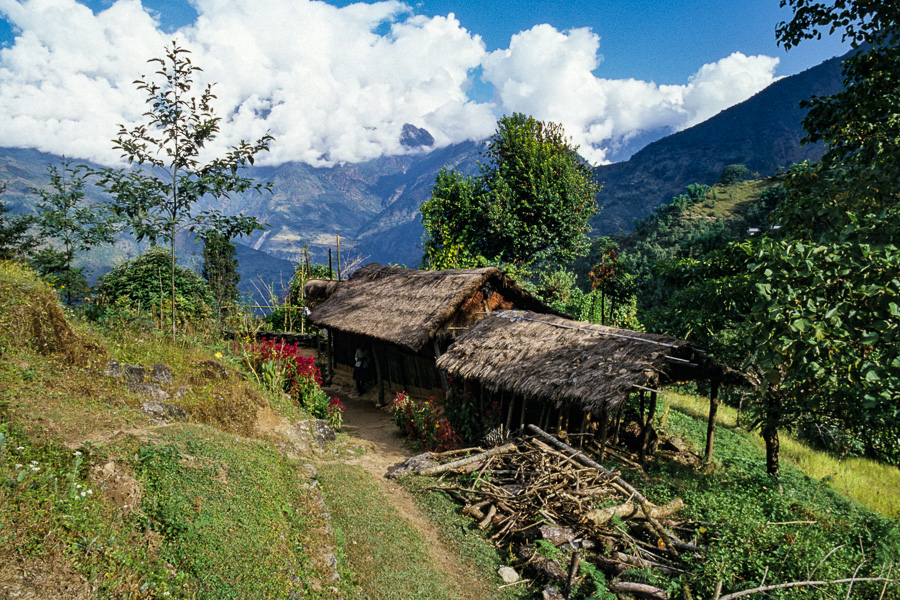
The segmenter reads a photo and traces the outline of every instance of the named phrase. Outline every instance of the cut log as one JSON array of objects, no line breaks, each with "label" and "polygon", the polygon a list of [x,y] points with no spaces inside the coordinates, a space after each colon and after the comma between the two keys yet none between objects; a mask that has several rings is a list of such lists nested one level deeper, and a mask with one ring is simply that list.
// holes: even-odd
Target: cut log
[{"label": "cut log", "polygon": [[416,471],[412,471],[404,474],[433,475],[451,470],[457,468],[484,460],[492,456],[512,451],[516,449],[516,443],[510,443],[491,449],[482,453],[454,461],[445,464]]},{"label": "cut log", "polygon": [[[595,525],[600,526],[604,524],[615,516],[625,519],[637,518],[638,519],[644,519],[648,516],[651,518],[656,519],[668,517],[684,508],[684,502],[680,499],[676,499],[663,506],[656,506],[648,503],[644,506],[629,501],[617,506],[591,510],[585,514],[585,517]],[[649,515],[645,511],[649,508]]]},{"label": "cut log", "polygon": [[668,597],[665,591],[650,585],[646,584],[630,582],[619,582],[607,584],[607,589],[614,593],[631,594],[637,597],[652,600],[667,600]]}]

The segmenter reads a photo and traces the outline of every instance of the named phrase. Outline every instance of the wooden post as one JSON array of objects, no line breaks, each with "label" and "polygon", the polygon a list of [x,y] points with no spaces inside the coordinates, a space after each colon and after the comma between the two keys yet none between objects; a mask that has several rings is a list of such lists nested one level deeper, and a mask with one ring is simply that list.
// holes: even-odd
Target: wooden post
[{"label": "wooden post", "polygon": [[513,409],[515,402],[515,395],[511,396],[507,412],[506,429],[507,433],[511,431]]},{"label": "wooden post", "polygon": [[642,431],[642,435],[640,451],[640,460],[641,464],[644,464],[646,460],[650,437],[653,427],[653,419],[655,415],[657,400],[657,394],[655,391],[650,393],[650,400],[646,422]]},{"label": "wooden post", "polygon": [[601,411],[600,424],[601,447],[598,462],[602,462],[604,460],[607,443],[608,427],[608,414],[606,405],[605,403]]},{"label": "wooden post", "polygon": [[328,251],[329,263],[329,278],[330,280],[334,278],[333,276],[332,261],[332,251],[329,247]]},{"label": "wooden post", "polygon": [[525,417],[527,401],[527,398],[523,396],[520,414],[519,429],[524,428],[525,422]]},{"label": "wooden post", "polygon": [[630,397],[629,393],[624,400],[620,402],[615,416],[615,424],[613,441],[613,445],[618,445],[619,441],[622,415],[624,408],[625,403],[627,402]]},{"label": "wooden post", "polygon": [[376,406],[382,406],[385,404],[384,381],[381,368],[379,355],[376,352],[375,346],[373,343],[370,348],[372,359],[375,365],[376,377],[378,389],[378,397],[376,402]]},{"label": "wooden post", "polygon": [[713,457],[714,440],[716,424],[716,417],[719,403],[718,396],[720,381],[716,379],[710,382],[710,402],[707,431],[707,436],[705,454],[705,462],[711,462]]},{"label": "wooden post", "polygon": [[339,235],[336,235],[337,260],[337,277],[338,281],[341,281],[341,271],[340,248],[340,239]]},{"label": "wooden post", "polygon": [[639,414],[640,424],[643,429],[646,426],[645,411],[645,394],[644,390],[639,390]]},{"label": "wooden post", "polygon": [[[449,388],[449,384],[446,372],[442,370],[439,371],[440,375],[442,388],[446,398]],[[435,358],[435,362],[442,355],[436,338],[433,342],[433,346]]]}]

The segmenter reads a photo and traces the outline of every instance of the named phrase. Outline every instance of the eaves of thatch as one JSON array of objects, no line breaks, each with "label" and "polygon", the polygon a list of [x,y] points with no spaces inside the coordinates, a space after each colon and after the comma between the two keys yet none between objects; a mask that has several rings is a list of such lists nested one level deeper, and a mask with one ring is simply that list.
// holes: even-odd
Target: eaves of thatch
[{"label": "eaves of thatch", "polygon": [[448,337],[468,327],[486,309],[493,309],[502,297],[502,303],[497,308],[511,307],[550,312],[554,312],[496,268],[426,271],[387,266],[371,263],[360,268],[336,287],[328,297],[312,310],[308,320],[317,326],[389,342],[416,352],[432,341]]},{"label": "eaves of thatch", "polygon": [[703,379],[722,378],[723,369],[685,341],[667,336],[612,328],[534,312],[509,310],[492,314],[459,338],[437,362],[438,367],[453,377],[476,380],[490,390],[511,392],[522,397],[550,402],[557,406],[577,405],[596,415],[616,409],[633,390],[643,388],[655,389],[662,384]]},{"label": "eaves of thatch", "polygon": [[312,310],[330,297],[342,282],[337,280],[321,279],[310,279],[303,285],[303,290],[304,306],[309,309]]}]

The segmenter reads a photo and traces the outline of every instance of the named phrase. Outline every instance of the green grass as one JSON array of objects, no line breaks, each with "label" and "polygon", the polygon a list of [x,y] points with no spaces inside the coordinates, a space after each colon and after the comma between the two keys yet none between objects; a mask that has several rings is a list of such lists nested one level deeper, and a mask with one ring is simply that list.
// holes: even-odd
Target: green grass
[{"label": "green grass", "polygon": [[[830,454],[812,449],[788,434],[780,433],[780,454],[783,464],[794,466],[808,476],[822,481],[839,493],[889,518],[900,519],[900,468],[895,467],[864,458],[838,458]],[[737,409],[721,404],[717,414],[717,426],[715,454],[714,459],[720,461],[729,459],[730,445],[721,441],[735,435],[745,440],[760,452],[764,452],[764,443],[759,434],[733,430],[737,425]],[[665,398],[671,406],[696,418],[699,422],[690,424],[689,431],[674,431],[679,434],[684,433],[696,441],[696,448],[701,451],[705,442],[705,431],[709,400],[693,395],[667,392]]]},{"label": "green grass", "polygon": [[432,561],[424,537],[396,514],[378,486],[362,468],[338,463],[326,463],[318,466],[319,480],[322,491],[332,517],[333,526],[341,553],[346,557],[347,570],[342,575],[352,583],[361,598],[370,600],[407,599],[435,600],[459,598],[460,594]]},{"label": "green grass", "polygon": [[[402,480],[404,486],[413,493],[417,504],[440,530],[443,539],[457,554],[472,562],[472,571],[489,581],[496,580],[498,568],[518,562],[518,559],[503,552],[490,543],[484,532],[477,528],[477,524],[472,518],[462,515],[460,506],[443,492],[422,489],[435,484],[434,478],[424,477],[407,477]],[[499,588],[495,598],[509,599],[530,597],[531,590],[526,584]]]}]

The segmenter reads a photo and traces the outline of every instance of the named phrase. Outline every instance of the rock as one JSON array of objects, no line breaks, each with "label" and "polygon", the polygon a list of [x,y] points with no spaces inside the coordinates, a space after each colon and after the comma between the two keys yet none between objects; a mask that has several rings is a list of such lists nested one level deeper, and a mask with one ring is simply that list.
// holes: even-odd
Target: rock
[{"label": "rock", "polygon": [[188,416],[185,410],[179,407],[167,404],[157,401],[149,401],[143,403],[141,407],[142,412],[143,412],[156,421],[163,424],[169,423],[173,421],[186,421]]},{"label": "rock", "polygon": [[392,466],[388,470],[386,476],[391,479],[398,479],[410,473],[438,465],[432,458],[435,453],[427,452],[422,454],[412,457],[402,462]]},{"label": "rock", "polygon": [[520,577],[517,572],[513,569],[509,567],[502,567],[497,571],[503,581],[508,584],[511,584],[519,581]]},{"label": "rock", "polygon": [[562,594],[557,587],[551,585],[547,585],[542,591],[542,600],[566,600]]},{"label": "rock", "polygon": [[151,399],[152,401],[161,402],[169,399],[169,394],[158,385],[150,383],[146,383],[126,382],[126,388],[135,393],[144,395]]},{"label": "rock", "polygon": [[144,381],[146,374],[146,370],[142,367],[134,365],[122,364],[115,360],[110,359],[103,374],[108,377],[122,381],[139,383]]},{"label": "rock", "polygon": [[153,364],[146,376],[149,381],[155,383],[162,385],[172,385],[173,381],[173,375],[170,368],[163,364]]},{"label": "rock", "polygon": [[312,441],[321,449],[325,449],[329,442],[336,440],[336,434],[332,427],[325,421],[321,419],[312,419],[297,422],[294,426],[296,433],[302,438],[309,441],[308,445],[312,445]]}]

